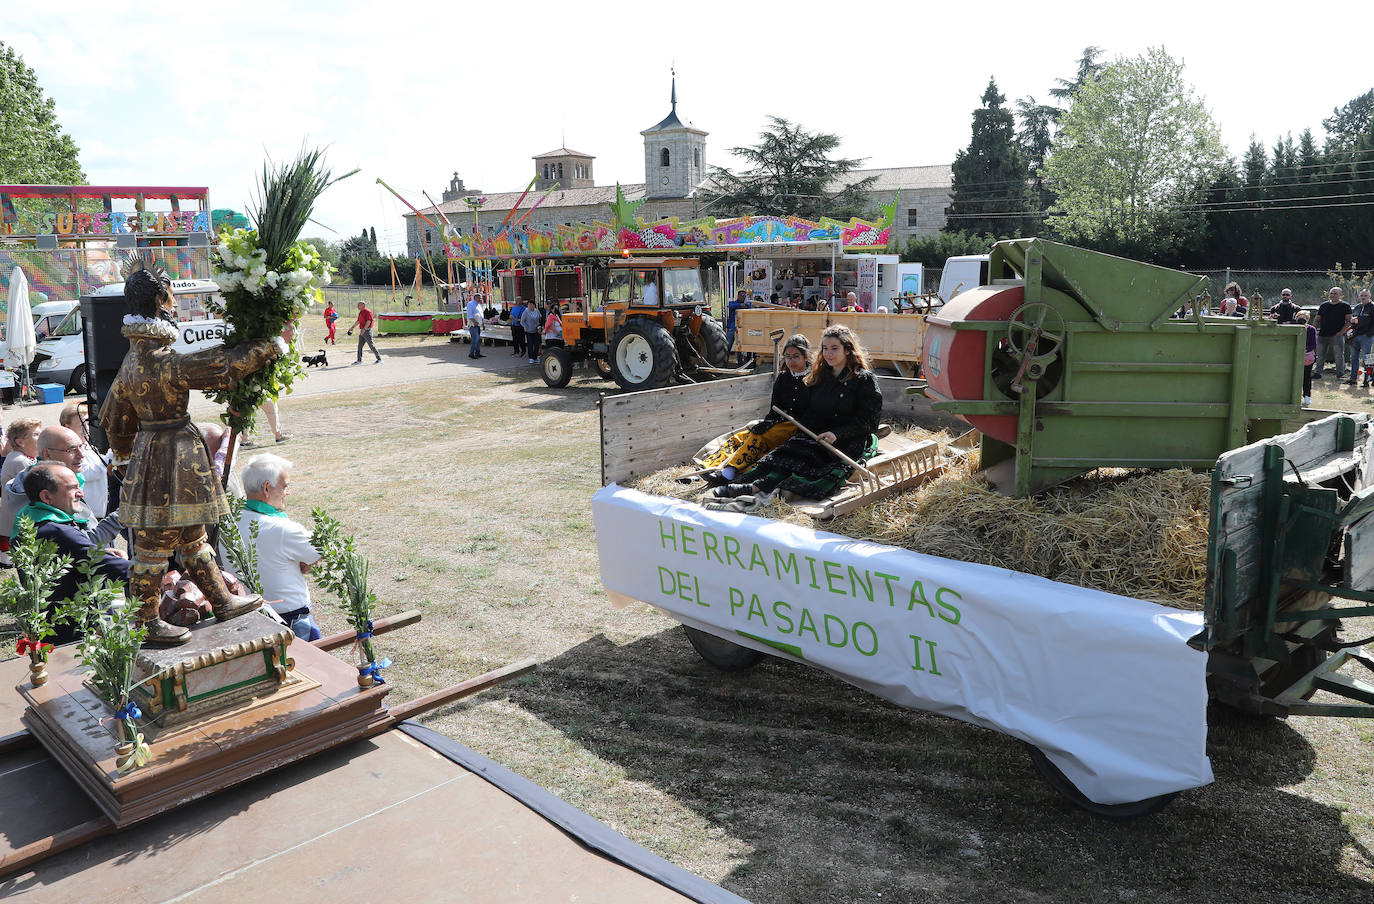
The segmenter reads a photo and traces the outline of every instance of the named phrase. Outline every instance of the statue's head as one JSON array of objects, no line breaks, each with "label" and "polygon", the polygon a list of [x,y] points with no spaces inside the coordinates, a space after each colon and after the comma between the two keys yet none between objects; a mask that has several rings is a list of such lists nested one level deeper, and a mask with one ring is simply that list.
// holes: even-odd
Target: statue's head
[{"label": "statue's head", "polygon": [[160,318],[175,323],[175,318],[171,313],[174,303],[170,288],[170,281],[160,278],[148,270],[140,268],[129,273],[125,280],[124,291],[126,303],[131,313],[152,319]]}]

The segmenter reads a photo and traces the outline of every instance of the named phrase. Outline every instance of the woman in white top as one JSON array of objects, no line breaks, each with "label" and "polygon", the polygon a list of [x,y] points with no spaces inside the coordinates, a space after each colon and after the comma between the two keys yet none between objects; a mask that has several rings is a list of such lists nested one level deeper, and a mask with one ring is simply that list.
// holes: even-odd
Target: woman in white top
[{"label": "woman in white top", "polygon": [[[21,417],[10,422],[5,433],[11,447],[0,470],[0,488],[10,482],[16,475],[30,467],[36,461],[38,436],[42,429],[41,420],[31,417]],[[12,504],[8,498],[0,505],[0,564],[9,565],[10,534],[13,528],[14,519],[22,505]]]},{"label": "woman in white top", "polygon": [[59,416],[59,424],[76,433],[82,440],[82,461],[80,473],[84,481],[83,490],[86,503],[94,514],[97,520],[105,517],[108,511],[109,492],[108,483],[108,467],[106,463],[90,444],[86,421],[76,403],[64,406]]}]

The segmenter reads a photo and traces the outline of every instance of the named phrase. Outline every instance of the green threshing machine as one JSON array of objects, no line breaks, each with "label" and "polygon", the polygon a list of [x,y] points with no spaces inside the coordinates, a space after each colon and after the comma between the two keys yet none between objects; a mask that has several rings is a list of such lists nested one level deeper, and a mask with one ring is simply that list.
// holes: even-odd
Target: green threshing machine
[{"label": "green threshing machine", "polygon": [[1098,467],[1211,467],[1221,453],[1280,432],[1281,420],[1298,414],[1305,337],[1302,329],[1255,318],[1204,317],[1198,304],[1189,320],[1172,316],[1206,287],[1207,278],[1038,239],[998,241],[990,254],[990,284],[959,294],[928,320],[923,357],[926,392],[937,404],[982,431],[982,463],[994,488],[1023,496]]},{"label": "green threshing machine", "polygon": [[[1281,422],[1298,416],[1306,328],[1263,320],[1255,309],[1245,318],[1203,315],[1206,278],[1039,239],[999,241],[990,254],[991,284],[960,294],[929,319],[923,354],[926,395],[982,432],[982,465],[992,486],[1024,496],[1098,467],[1205,468],[1212,471],[1204,630],[1189,642],[1209,654],[1209,684],[1215,698],[1242,709],[1278,715],[1374,716],[1374,657],[1341,636],[1341,618],[1374,616],[1374,423],[1368,414],[1334,415],[1282,436]],[[1311,702],[1318,690],[1335,695],[1339,702]]]}]

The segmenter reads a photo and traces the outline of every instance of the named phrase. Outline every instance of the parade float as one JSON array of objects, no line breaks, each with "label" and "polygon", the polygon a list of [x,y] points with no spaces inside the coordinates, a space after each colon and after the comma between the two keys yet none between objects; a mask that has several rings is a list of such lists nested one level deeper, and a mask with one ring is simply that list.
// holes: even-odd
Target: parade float
[{"label": "parade float", "polygon": [[[842,491],[863,507],[785,499],[751,511],[730,511],[704,497],[691,458],[714,439],[766,413],[771,379],[765,375],[601,398],[602,483],[593,503],[603,582],[613,602],[645,601],[678,620],[702,658],[730,672],[770,656],[814,666],[902,706],[946,715],[1022,739],[1040,773],[1073,804],[1109,818],[1140,817],[1212,779],[1206,749],[1208,698],[1257,714],[1374,717],[1374,658],[1341,633],[1340,620],[1374,613],[1370,529],[1374,427],[1368,414],[1335,414],[1304,426],[1298,403],[1303,331],[1256,319],[1170,315],[1207,288],[1203,278],[1039,240],[1016,240],[994,246],[991,284],[959,295],[932,319],[921,358],[929,382],[880,377],[885,418],[907,425],[907,437],[936,445],[937,462],[895,494],[878,457],[862,464]],[[950,438],[968,425],[979,429],[961,444]]]}]

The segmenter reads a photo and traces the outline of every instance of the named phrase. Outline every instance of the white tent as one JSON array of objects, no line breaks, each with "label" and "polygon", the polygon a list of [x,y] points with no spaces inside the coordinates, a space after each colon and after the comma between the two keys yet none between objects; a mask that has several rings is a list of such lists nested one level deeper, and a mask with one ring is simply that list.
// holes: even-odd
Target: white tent
[{"label": "white tent", "polygon": [[27,368],[36,353],[36,341],[29,297],[28,281],[21,267],[15,266],[9,282],[6,338],[3,345],[4,361],[7,366],[23,374],[23,383],[28,384]]}]

